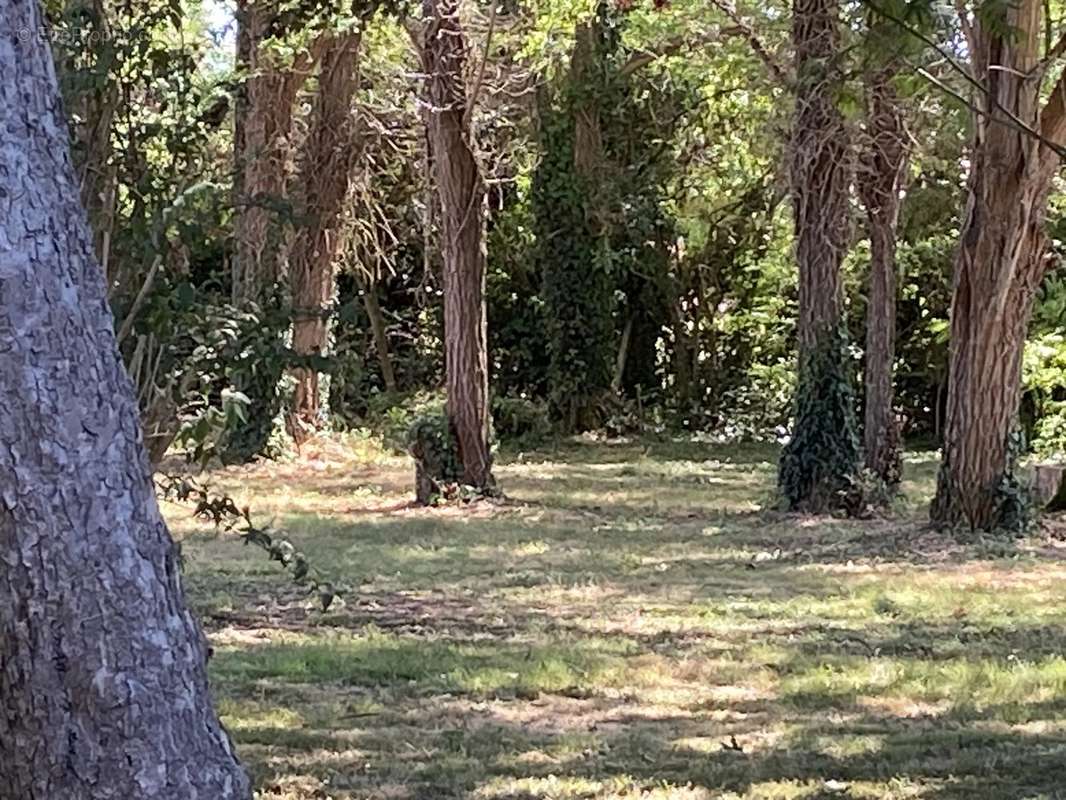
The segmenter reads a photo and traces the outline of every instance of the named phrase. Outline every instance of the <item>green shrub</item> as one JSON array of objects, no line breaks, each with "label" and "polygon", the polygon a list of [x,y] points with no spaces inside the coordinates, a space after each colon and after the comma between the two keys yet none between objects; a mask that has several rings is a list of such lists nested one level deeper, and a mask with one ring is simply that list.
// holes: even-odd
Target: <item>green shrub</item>
[{"label": "green shrub", "polygon": [[1025,395],[1023,406],[1023,423],[1029,438],[1032,451],[1041,456],[1066,455],[1066,337],[1057,333],[1050,333],[1030,341],[1026,345],[1023,363],[1023,379]]},{"label": "green shrub", "polygon": [[493,400],[492,407],[493,425],[495,436],[500,440],[510,444],[531,446],[541,442],[548,438],[552,432],[548,405],[543,401],[517,397],[498,397]]},{"label": "green shrub", "polygon": [[459,496],[461,488],[462,469],[458,455],[458,448],[446,415],[441,411],[420,415],[411,424],[406,435],[406,449],[416,463],[416,500],[423,505],[433,505],[443,500],[451,500]]},{"label": "green shrub", "polygon": [[412,429],[419,419],[445,418],[445,395],[439,391],[421,391],[409,394],[383,393],[374,396],[368,401],[367,424],[370,429],[381,437],[384,445],[395,452],[402,453],[409,452]]}]

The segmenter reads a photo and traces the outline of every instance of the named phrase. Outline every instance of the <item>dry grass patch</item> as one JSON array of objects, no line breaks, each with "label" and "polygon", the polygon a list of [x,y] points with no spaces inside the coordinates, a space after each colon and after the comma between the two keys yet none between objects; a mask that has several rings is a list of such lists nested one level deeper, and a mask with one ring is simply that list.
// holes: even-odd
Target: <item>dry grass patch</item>
[{"label": "dry grass patch", "polygon": [[1066,750],[1066,570],[1052,530],[1029,542],[933,533],[920,520],[935,466],[929,457],[908,458],[907,495],[889,518],[864,522],[786,516],[768,508],[776,453],[765,447],[728,448],[688,442],[566,443],[547,451],[500,459],[499,478],[509,496],[505,503],[427,510],[408,507],[410,466],[359,441],[320,443],[299,462],[219,472],[212,479],[279,525],[313,563],[349,590],[325,615],[258,552],[190,520],[186,509],[165,508],[183,544],[191,600],[206,622],[215,650],[211,668],[223,714],[265,800],[374,798],[540,800],[899,798],[987,800],[1061,798]]}]

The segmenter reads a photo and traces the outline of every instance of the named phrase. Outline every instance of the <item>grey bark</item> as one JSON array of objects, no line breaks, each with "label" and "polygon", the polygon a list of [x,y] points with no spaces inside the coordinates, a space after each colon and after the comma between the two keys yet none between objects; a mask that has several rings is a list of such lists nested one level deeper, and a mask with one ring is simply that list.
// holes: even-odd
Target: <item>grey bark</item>
[{"label": "grey bark", "polygon": [[0,602],[0,795],[23,800],[225,800],[250,797],[250,787],[212,705],[206,678],[206,642],[183,599],[176,549],[157,508],[132,389],[118,354],[103,280],[75,182],[51,56],[42,37],[17,35],[43,29],[39,9],[34,0],[0,0],[0,66],[6,79],[0,83],[0,376]]}]

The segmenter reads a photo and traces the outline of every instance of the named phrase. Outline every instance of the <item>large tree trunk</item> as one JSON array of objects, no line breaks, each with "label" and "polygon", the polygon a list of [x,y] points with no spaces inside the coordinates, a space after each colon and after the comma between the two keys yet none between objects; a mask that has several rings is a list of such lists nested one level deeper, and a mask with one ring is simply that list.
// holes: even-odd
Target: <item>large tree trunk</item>
[{"label": "large tree trunk", "polygon": [[871,250],[866,319],[864,452],[866,466],[889,487],[897,486],[901,479],[900,437],[894,409],[893,364],[895,356],[896,319],[896,238],[906,162],[905,132],[902,110],[893,84],[895,68],[885,68],[869,76],[866,89],[866,136],[858,187],[866,211]]},{"label": "large tree trunk", "polygon": [[781,455],[779,484],[791,510],[823,511],[839,504],[858,466],[858,444],[853,398],[847,366],[840,269],[849,241],[849,137],[836,100],[841,79],[839,0],[794,0],[792,34],[796,63],[796,101],[791,142],[791,183],[799,276],[799,368],[795,424],[791,440]]},{"label": "large tree trunk", "polygon": [[848,191],[850,179],[848,137],[843,117],[836,105],[835,94],[840,82],[839,69],[839,0],[795,0],[792,38],[796,50],[797,94],[791,142],[791,184],[796,236],[796,255],[799,271],[799,339],[801,351],[809,351],[818,346],[825,333],[841,325],[843,299],[840,268],[848,246]]},{"label": "large tree trunk", "polygon": [[[237,91],[234,134],[235,254],[231,267],[233,303],[262,311],[280,307],[285,297],[293,222],[288,193],[293,165],[293,113],[297,95],[320,54],[321,37],[284,63],[269,40],[286,32],[278,28],[278,4],[269,0],[240,0],[237,11],[237,56],[245,77]],[[258,365],[254,374],[243,374],[235,386],[250,399],[245,420],[229,433],[223,458],[228,461],[245,461],[266,449],[280,405],[277,387],[283,374],[280,358]],[[281,350],[282,325],[264,313],[260,335],[275,338],[274,345]]]},{"label": "large tree trunk", "polygon": [[275,12],[269,2],[242,2],[238,8],[238,56],[247,56],[247,64],[241,64],[248,73],[239,92],[235,120],[236,184],[240,187],[235,224],[236,254],[232,267],[232,294],[235,302],[260,301],[268,297],[275,284],[285,281],[291,240],[285,210],[293,162],[291,141],[294,103],[297,95],[316,59],[318,45],[298,54],[291,65],[279,66],[269,48],[262,46],[270,36]]},{"label": "large tree trunk", "polygon": [[[50,54],[40,38],[5,36],[0,46],[0,164],[0,369],[6,378],[0,388],[0,692],[0,793],[21,800],[220,800],[250,797],[250,788],[214,710],[206,681],[207,644],[184,604],[177,552],[156,505],[131,385],[119,358],[103,281],[76,188]],[[0,15],[11,30],[43,30],[36,1],[0,0]]]},{"label": "large tree trunk", "polygon": [[1052,180],[1061,158],[1030,132],[1019,129],[1018,123],[1040,131],[1047,141],[1062,142],[1066,132],[1066,85],[1060,80],[1042,111],[1040,102],[1041,52],[1043,40],[1042,5],[1038,0],[1026,0],[1003,8],[1006,19],[974,20],[971,45],[975,77],[984,89],[974,95],[980,110],[975,116],[968,198],[955,265],[951,314],[951,339],[943,459],[930,517],[939,524],[968,524],[971,528],[986,529],[1019,523],[1018,482],[1014,474],[1014,436],[1020,397],[1022,353],[1035,294],[1047,267],[1044,219]]},{"label": "large tree trunk", "polygon": [[539,130],[543,154],[534,177],[533,193],[546,328],[549,361],[547,374],[552,411],[566,432],[574,433],[601,427],[610,397],[619,339],[614,316],[618,277],[611,265],[612,204],[616,201],[605,188],[618,182],[604,145],[603,112],[604,99],[620,77],[613,56],[613,32],[608,2],[597,2],[591,16],[576,25],[567,78],[551,101],[549,91],[538,92]]},{"label": "large tree trunk", "polygon": [[428,130],[440,211],[445,322],[447,414],[458,449],[463,483],[482,491],[494,490],[489,442],[490,425],[485,288],[486,259],[485,246],[485,190],[473,149],[464,77],[466,43],[459,17],[459,0],[424,0],[423,6],[426,23],[422,48],[423,68],[427,78]]},{"label": "large tree trunk", "polygon": [[[333,293],[333,266],[339,239],[339,221],[348,189],[357,143],[352,120],[352,101],[357,87],[357,61],[360,36],[357,31],[330,37],[324,46],[316,96],[304,145],[300,176],[300,215],[293,242],[290,273],[293,299],[293,349],[299,357],[321,356],[327,344],[329,306]],[[296,383],[288,428],[297,443],[302,443],[320,422],[319,370],[312,365],[294,369]]]}]

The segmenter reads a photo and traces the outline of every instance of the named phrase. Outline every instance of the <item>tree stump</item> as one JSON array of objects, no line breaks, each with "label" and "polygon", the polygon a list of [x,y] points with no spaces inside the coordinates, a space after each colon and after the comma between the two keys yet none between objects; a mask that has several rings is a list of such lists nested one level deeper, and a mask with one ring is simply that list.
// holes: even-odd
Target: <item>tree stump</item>
[{"label": "tree stump", "polygon": [[1058,512],[1066,510],[1066,465],[1051,463],[1031,465],[1030,486],[1033,502],[1041,509],[1048,512]]}]

